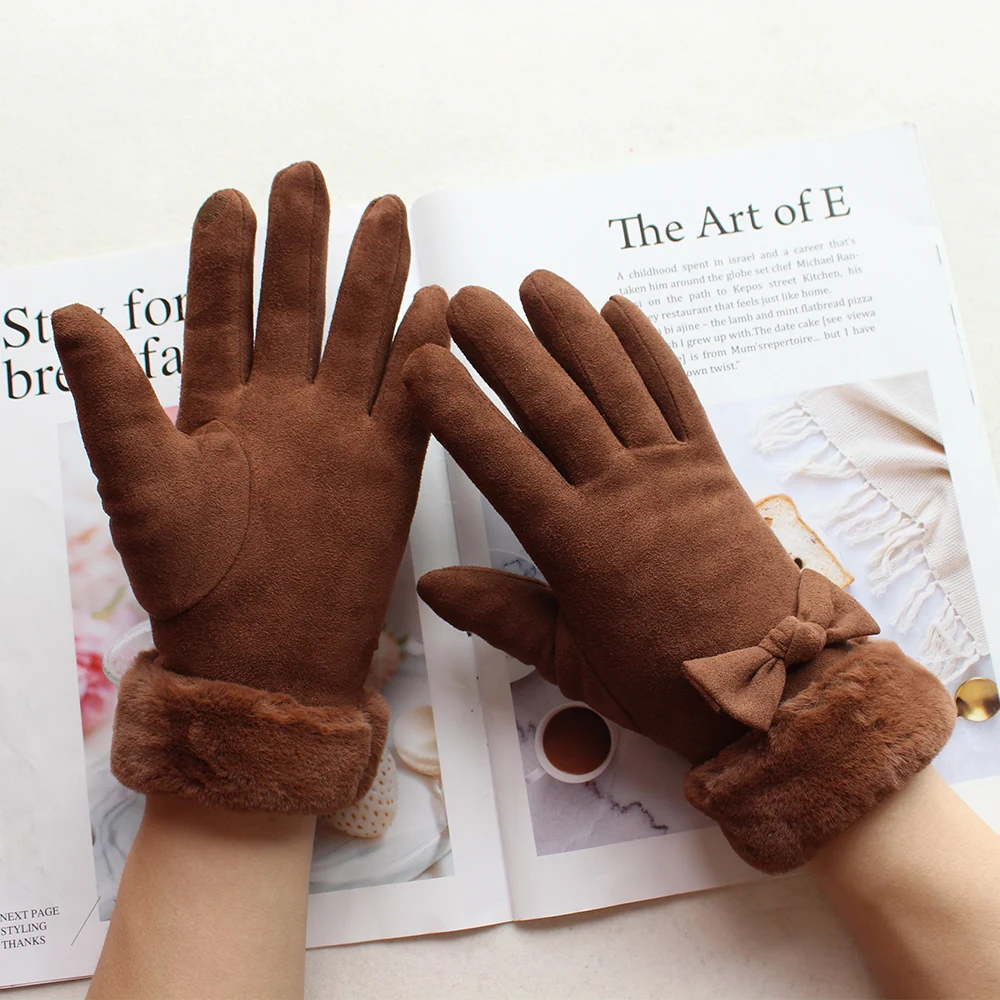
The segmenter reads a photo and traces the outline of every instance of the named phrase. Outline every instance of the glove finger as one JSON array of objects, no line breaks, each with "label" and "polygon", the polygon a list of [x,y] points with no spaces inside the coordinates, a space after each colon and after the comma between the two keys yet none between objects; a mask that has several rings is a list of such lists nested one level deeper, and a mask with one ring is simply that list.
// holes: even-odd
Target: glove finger
[{"label": "glove finger", "polygon": [[318,362],[325,317],[325,284],[328,247],[330,206],[325,182],[319,168],[309,161],[287,167],[275,177],[271,190],[259,309],[251,378],[290,376],[304,381],[314,379]]},{"label": "glove finger", "polygon": [[552,506],[558,508],[571,502],[573,490],[533,444],[488,399],[459,360],[443,347],[428,344],[414,351],[404,365],[403,379],[417,414],[515,531],[521,529],[527,532],[544,522],[544,512]]},{"label": "glove finger", "polygon": [[418,594],[439,616],[457,629],[478,635],[491,645],[524,663],[536,667],[548,680],[553,678],[552,654],[559,613],[558,601],[549,587],[537,580],[495,569],[469,566],[458,566],[432,571],[422,576],[417,585]]},{"label": "glove finger", "polygon": [[358,412],[370,413],[379,389],[397,320],[410,264],[410,247],[405,206],[397,197],[390,195],[375,200],[367,208],[356,231],[338,294],[329,335],[317,379],[329,387],[346,406]]},{"label": "glove finger", "polygon": [[181,445],[183,437],[173,426],[128,344],[113,326],[88,307],[77,304],[54,311],[52,315],[55,344],[75,403],[83,439],[106,506],[110,509],[116,498],[136,492]]},{"label": "glove finger", "polygon": [[484,288],[467,287],[452,299],[447,318],[454,340],[478,372],[502,400],[515,420],[572,484],[584,482],[599,475],[623,448],[598,410],[506,302]]},{"label": "glove finger", "polygon": [[639,374],[649,394],[656,403],[677,439],[683,441],[706,437],[714,441],[714,434],[703,407],[680,362],[660,334],[636,305],[624,297],[613,296],[600,313],[615,333]]},{"label": "glove finger", "polygon": [[621,442],[629,448],[674,443],[674,436],[618,338],[581,292],[560,277],[548,271],[537,270],[526,278],[520,288],[521,302],[534,332],[549,351],[570,375],[601,413]]},{"label": "glove finger", "polygon": [[412,353],[425,344],[435,344],[447,349],[450,339],[446,319],[448,296],[441,287],[431,286],[418,291],[404,317],[392,345],[385,373],[372,409],[372,417],[385,432],[389,440],[403,449],[405,455],[418,459],[426,449],[429,431],[417,415],[403,381],[403,367]]},{"label": "glove finger", "polygon": [[184,336],[184,365],[177,427],[188,432],[218,417],[224,405],[224,398],[242,386],[249,374],[253,335],[253,289],[256,218],[247,199],[237,190],[224,190],[212,195],[204,204],[197,215],[192,232]]}]

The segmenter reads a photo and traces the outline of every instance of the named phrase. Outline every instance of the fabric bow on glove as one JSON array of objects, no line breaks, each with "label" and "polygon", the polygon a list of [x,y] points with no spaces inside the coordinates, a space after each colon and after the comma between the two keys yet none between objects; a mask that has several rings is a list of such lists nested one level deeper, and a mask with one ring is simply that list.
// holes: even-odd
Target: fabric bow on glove
[{"label": "fabric bow on glove", "polygon": [[684,662],[683,668],[688,680],[701,692],[708,702],[738,721],[756,729],[767,730],[785,692],[788,668],[812,662],[827,646],[879,633],[879,627],[872,617],[855,601],[817,572],[806,569],[800,575],[796,614],[782,619],[756,646]]},{"label": "fabric bow on glove", "polygon": [[[682,367],[648,319],[628,300],[615,297],[599,316],[577,290],[549,272],[534,272],[520,287],[531,330],[499,298],[484,289],[464,288],[450,305],[448,320],[453,337],[520,426],[521,433],[490,403],[455,356],[435,346],[416,351],[405,368],[405,381],[423,419],[512,528],[548,583],[484,568],[459,566],[430,573],[419,582],[420,595],[454,627],[475,632],[605,715],[700,764],[687,781],[688,798],[719,821],[734,846],[749,862],[772,872],[801,864],[821,844],[929,762],[946,740],[955,719],[950,697],[936,679],[892,644],[848,642],[878,632],[877,624],[853,599],[817,573],[800,571],[752,504],[731,470]],[[714,770],[724,750],[739,757]]]},{"label": "fabric bow on glove", "polygon": [[400,375],[409,352],[426,343],[447,344],[446,297],[440,288],[420,291],[392,339],[410,261],[405,209],[392,195],[373,202],[360,220],[323,351],[329,203],[323,177],[315,165],[302,162],[278,174],[272,188],[256,336],[253,327],[254,214],[244,196],[232,190],[215,193],[198,213],[192,236],[180,406],[175,429],[124,339],[98,314],[77,304],[52,315],[58,350],[75,400],[80,426],[114,538],[137,598],[150,615],[155,649],[140,655],[120,685],[111,760],[115,777],[136,791],[170,793],[225,808],[323,814],[351,804],[365,794],[374,778],[387,733],[388,705],[364,684],[408,536],[428,435],[412,413]]}]

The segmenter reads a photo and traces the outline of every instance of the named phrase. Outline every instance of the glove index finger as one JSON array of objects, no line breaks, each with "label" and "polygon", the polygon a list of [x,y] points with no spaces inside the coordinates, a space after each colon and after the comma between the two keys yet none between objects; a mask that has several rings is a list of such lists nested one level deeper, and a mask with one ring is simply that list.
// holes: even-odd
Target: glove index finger
[{"label": "glove index finger", "polygon": [[101,483],[102,492],[123,490],[147,468],[152,471],[165,456],[166,450],[176,447],[182,437],[172,424],[127,342],[109,322],[88,307],[77,304],[56,310],[51,317],[56,347],[75,403],[82,436],[94,471]]},{"label": "glove index finger", "polygon": [[422,456],[427,444],[428,430],[417,416],[403,380],[403,372],[407,359],[424,344],[436,344],[446,349],[451,341],[445,316],[449,300],[446,292],[438,286],[429,286],[417,292],[402,321],[390,348],[388,362],[371,413],[372,418],[382,426],[389,437],[410,451],[414,450]]},{"label": "glove index finger", "polygon": [[444,347],[428,343],[413,352],[403,368],[403,380],[419,416],[501,515],[517,530],[529,531],[532,524],[550,505],[562,503],[572,488],[532,442],[493,405],[458,359]]}]

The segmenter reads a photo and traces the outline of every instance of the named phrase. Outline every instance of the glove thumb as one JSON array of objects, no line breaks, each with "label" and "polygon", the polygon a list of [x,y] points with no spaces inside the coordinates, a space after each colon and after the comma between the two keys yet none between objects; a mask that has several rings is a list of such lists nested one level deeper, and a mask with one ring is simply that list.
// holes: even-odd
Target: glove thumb
[{"label": "glove thumb", "polygon": [[545,679],[555,684],[571,699],[585,702],[607,718],[631,729],[637,728],[633,720],[587,663],[561,615],[558,599],[547,585],[537,580],[490,568],[463,566],[432,571],[421,578],[417,588],[422,599],[440,616],[457,629],[475,633],[489,643],[524,663],[534,666]]},{"label": "glove thumb", "polygon": [[524,663],[536,667],[546,679],[554,681],[553,666],[554,641],[559,614],[558,601],[549,587],[540,581],[504,571],[480,567],[459,566],[432,571],[422,576],[417,585],[418,594],[436,613],[456,629],[477,634],[490,644]]}]

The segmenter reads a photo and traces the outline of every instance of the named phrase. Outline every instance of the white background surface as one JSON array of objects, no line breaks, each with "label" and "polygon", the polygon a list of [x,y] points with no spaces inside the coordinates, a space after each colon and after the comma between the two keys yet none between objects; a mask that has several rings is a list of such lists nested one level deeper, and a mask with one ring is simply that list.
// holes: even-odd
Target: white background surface
[{"label": "white background surface", "polygon": [[[1000,437],[1000,357],[995,328],[1000,309],[1000,117],[994,44],[1000,33],[1000,5],[990,2],[841,2],[834,6],[781,2],[472,2],[191,3],[54,2],[43,6],[2,0],[0,88],[0,266],[42,263],[184,239],[200,200],[219,186],[240,186],[262,213],[271,175],[288,162],[309,157],[323,166],[334,202],[361,202],[390,189],[408,199],[440,187],[621,165],[910,120],[920,128],[995,454]],[[563,996],[567,997],[865,997],[878,995],[855,947],[808,877],[798,876],[532,925],[312,952],[307,961],[307,993],[317,997]],[[37,988],[36,997],[82,997],[85,983]]]}]

